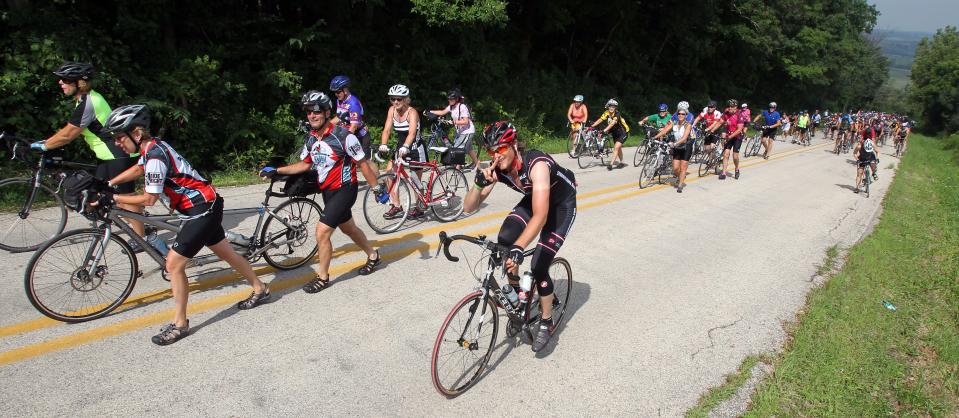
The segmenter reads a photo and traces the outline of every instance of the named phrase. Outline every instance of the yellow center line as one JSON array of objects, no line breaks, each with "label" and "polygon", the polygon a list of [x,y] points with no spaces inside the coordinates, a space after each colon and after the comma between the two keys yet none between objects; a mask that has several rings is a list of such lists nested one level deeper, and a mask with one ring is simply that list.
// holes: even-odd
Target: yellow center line
[{"label": "yellow center line", "polygon": [[[0,366],[25,360],[45,354],[83,345],[128,332],[163,323],[173,316],[174,311],[170,309],[97,328],[14,349],[0,353]],[[248,295],[250,290],[241,290],[188,304],[188,314],[196,314],[234,303]],[[439,240],[427,242],[380,254],[384,261],[397,260],[422,250],[431,251],[438,248]],[[667,185],[658,185],[653,187],[637,190],[579,205],[580,210],[603,205],[663,188]],[[312,272],[307,274],[269,284],[272,291],[279,292],[305,283],[314,277]],[[769,160],[759,160],[752,164],[742,164],[741,168],[763,164],[781,158],[823,147],[819,146],[791,151],[772,156]],[[330,276],[339,275],[362,266],[366,260],[362,260],[335,266],[330,269]],[[454,222],[407,235],[425,236],[428,231],[441,231],[457,226]],[[468,235],[491,234],[499,230],[499,224],[469,232]],[[504,211],[476,218],[476,222],[464,223],[459,226],[471,224],[505,215],[509,211]],[[145,295],[145,297],[156,297],[170,290],[162,290]],[[232,277],[236,280],[237,274],[232,274],[223,277]],[[697,181],[703,178],[694,178],[689,181]],[[628,187],[635,187],[633,183],[629,183]],[[26,321],[24,324],[40,321]],[[20,324],[21,329],[27,325]]]}]

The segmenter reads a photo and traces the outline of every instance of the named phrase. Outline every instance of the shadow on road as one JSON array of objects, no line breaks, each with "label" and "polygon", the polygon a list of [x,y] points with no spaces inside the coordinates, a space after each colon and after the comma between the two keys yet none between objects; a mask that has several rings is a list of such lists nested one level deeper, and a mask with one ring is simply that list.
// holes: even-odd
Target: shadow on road
[{"label": "shadow on road", "polygon": [[834,184],[838,187],[846,189],[850,191],[855,191],[855,189],[853,186],[846,184]]}]

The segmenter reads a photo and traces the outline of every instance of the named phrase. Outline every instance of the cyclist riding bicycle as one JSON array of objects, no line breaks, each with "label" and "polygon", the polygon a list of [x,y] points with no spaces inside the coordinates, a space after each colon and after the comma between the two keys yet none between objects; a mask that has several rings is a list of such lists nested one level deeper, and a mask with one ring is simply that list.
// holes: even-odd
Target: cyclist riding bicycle
[{"label": "cyclist riding bicycle", "polygon": [[570,139],[571,137],[574,149],[577,144],[578,144],[579,138],[578,134],[582,124],[586,122],[588,118],[588,109],[584,102],[584,97],[581,95],[575,95],[572,102],[569,107],[567,113],[567,118],[570,128]]},{"label": "cyclist riding bicycle", "polygon": [[[140,151],[124,152],[102,128],[112,110],[101,94],[91,88],[94,75],[94,68],[90,63],[66,62],[52,73],[59,78],[58,83],[64,95],[73,98],[76,103],[74,110],[66,125],[46,140],[31,143],[31,150],[46,151],[65,146],[81,135],[99,162],[93,175],[98,179],[106,181],[118,175],[136,164]],[[118,195],[133,195],[135,190],[134,181],[117,184],[115,190]],[[145,231],[142,222],[126,219],[135,232],[143,237]],[[143,206],[120,203],[118,207],[132,212],[141,213]],[[134,242],[134,251],[139,252],[139,245]]]},{"label": "cyclist riding bicycle", "polygon": [[692,134],[693,130],[693,121],[692,117],[689,113],[689,106],[688,102],[682,101],[677,106],[677,112],[674,116],[667,124],[654,138],[657,140],[668,134],[673,138],[667,141],[670,145],[673,162],[673,172],[677,179],[677,193],[682,193],[685,186],[686,171],[688,167],[688,162],[692,155],[695,138]]},{"label": "cyclist riding bicycle", "polygon": [[857,161],[857,168],[855,193],[860,193],[859,187],[862,182],[866,165],[870,165],[872,170],[872,177],[873,181],[878,181],[877,165],[879,154],[878,148],[875,144],[877,133],[874,128],[866,126],[861,131],[861,135],[855,146],[854,155]]},{"label": "cyclist riding bicycle", "polygon": [[908,140],[911,134],[912,123],[904,117],[902,122],[898,125],[898,129],[895,131],[896,143],[902,142],[901,151],[903,154],[906,150],[908,144]]},{"label": "cyclist riding bicycle", "polygon": [[[411,106],[410,91],[408,87],[400,83],[391,87],[387,92],[391,105],[388,112],[381,137],[381,143],[378,150],[382,154],[389,152],[388,142],[391,131],[396,132],[399,146],[397,150],[397,157],[419,162],[427,162],[427,153],[420,135],[419,115],[416,109]],[[393,196],[393,206],[383,215],[387,219],[394,219],[402,216],[403,208],[396,204],[397,197]],[[414,204],[408,211],[408,217],[415,218],[423,216],[425,212]],[[413,174],[419,179],[422,174],[422,169],[415,169]],[[388,161],[386,170],[390,171],[393,166],[393,161]]]},{"label": "cyclist riding bicycle", "polygon": [[358,138],[361,144],[365,159],[358,162],[361,166],[365,165],[375,172],[378,171],[378,167],[372,160],[371,134],[364,120],[364,108],[359,98],[352,94],[350,90],[351,81],[349,77],[342,75],[338,75],[331,80],[329,88],[334,94],[336,98],[336,111],[333,118],[333,124],[342,126]]},{"label": "cyclist riding bicycle", "polygon": [[723,168],[718,180],[725,180],[727,175],[728,162],[731,152],[735,169],[735,178],[739,179],[740,175],[739,164],[739,158],[746,121],[741,119],[741,114],[738,108],[738,102],[734,99],[727,100],[727,106],[721,120],[726,127],[726,132],[721,135],[721,138],[725,140],[723,156]]},{"label": "cyclist riding bicycle", "polygon": [[515,128],[506,120],[489,125],[485,130],[482,139],[492,160],[489,167],[476,172],[476,185],[467,195],[464,202],[464,211],[473,212],[488,197],[497,183],[502,183],[524,195],[503,222],[498,237],[498,243],[511,246],[510,257],[506,262],[510,284],[517,288],[518,280],[518,269],[524,259],[524,249],[539,238],[531,260],[533,282],[540,296],[541,320],[531,349],[535,352],[542,350],[549,340],[554,330],[552,315],[554,303],[553,283],[549,275],[549,265],[565,241],[576,216],[576,184],[573,172],[560,166],[549,154],[536,150],[526,150],[525,145],[519,142]]},{"label": "cyclist riding bicycle", "polygon": [[[478,156],[477,151],[472,148],[473,137],[475,133],[475,127],[471,115],[471,110],[465,103],[465,98],[458,88],[452,88],[447,95],[448,105],[446,108],[437,110],[428,110],[426,111],[438,116],[442,116],[450,114],[456,131],[456,134],[453,140],[453,147],[465,149],[473,162],[464,168],[470,169],[474,168],[479,169],[480,163]],[[458,165],[454,168],[461,169]]]},{"label": "cyclist riding bicycle", "polygon": [[763,156],[764,159],[768,159],[778,127],[782,125],[782,116],[777,110],[777,102],[770,102],[767,110],[762,111],[753,121],[754,122],[758,121],[762,118],[764,126],[761,136],[761,143],[765,150]]},{"label": "cyclist riding bicycle", "polygon": [[835,145],[834,152],[837,153],[839,152],[840,145],[847,137],[848,133],[852,128],[853,119],[849,113],[844,113],[839,117],[838,124],[838,131],[835,140]]},{"label": "cyclist riding bicycle", "polygon": [[358,192],[356,169],[360,169],[371,188],[376,184],[376,172],[366,164],[362,164],[367,158],[360,140],[348,130],[332,123],[331,115],[332,101],[322,92],[312,90],[303,95],[301,103],[311,130],[305,135],[299,162],[279,168],[268,166],[260,170],[260,177],[270,177],[275,174],[289,175],[312,171],[316,173],[324,204],[324,208],[316,227],[318,269],[313,280],[302,287],[306,293],[317,293],[330,286],[329,267],[332,257],[331,235],[338,228],[366,253],[368,262],[357,271],[361,275],[370,275],[381,262],[378,251],[374,250],[363,231],[356,224],[352,217],[352,207],[356,200]]},{"label": "cyclist riding bicycle", "polygon": [[707,155],[711,153],[717,141],[717,135],[712,134],[722,125],[721,119],[723,114],[716,108],[717,104],[714,100],[710,100],[707,105],[699,115],[695,119],[693,125],[696,126],[700,121],[704,121],[704,127],[703,131],[704,139],[704,147]]},{"label": "cyclist riding bicycle", "polygon": [[181,215],[183,222],[171,250],[167,254],[164,268],[168,274],[175,303],[174,320],[151,339],[157,345],[169,345],[189,335],[189,321],[187,317],[189,290],[185,271],[187,262],[205,246],[244,277],[254,289],[251,295],[236,305],[240,309],[251,309],[269,300],[270,292],[267,286],[257,278],[249,262],[235,251],[227,240],[222,226],[223,201],[209,181],[203,177],[167,143],[149,135],[150,114],[144,105],[128,105],[113,110],[104,124],[102,132],[113,137],[113,143],[125,153],[141,155],[136,164],[107,182],[107,186],[127,183],[144,176],[144,195],[121,195],[103,194],[97,202],[97,206],[109,206],[115,203],[140,207],[151,206],[162,199]]},{"label": "cyclist riding bicycle", "polygon": [[[618,112],[618,102],[615,98],[610,98],[605,105],[606,111],[592,124],[591,128],[595,128],[606,121],[606,126],[602,129],[603,133],[611,133],[614,143],[614,148],[610,163],[607,167],[607,171],[616,168],[621,168],[627,166],[623,161],[622,145],[627,140],[630,129],[622,114]],[[619,163],[615,163],[618,157]]]}]

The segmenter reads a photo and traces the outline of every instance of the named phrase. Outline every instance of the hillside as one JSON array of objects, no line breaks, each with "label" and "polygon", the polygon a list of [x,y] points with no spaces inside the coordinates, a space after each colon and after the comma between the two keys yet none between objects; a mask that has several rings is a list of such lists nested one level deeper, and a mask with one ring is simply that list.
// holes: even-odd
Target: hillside
[{"label": "hillside", "polygon": [[875,33],[879,40],[879,44],[882,54],[890,60],[890,64],[889,68],[890,78],[889,82],[893,87],[902,88],[908,81],[917,45],[924,37],[931,36],[931,33],[919,32],[910,32],[886,30],[877,30]]}]

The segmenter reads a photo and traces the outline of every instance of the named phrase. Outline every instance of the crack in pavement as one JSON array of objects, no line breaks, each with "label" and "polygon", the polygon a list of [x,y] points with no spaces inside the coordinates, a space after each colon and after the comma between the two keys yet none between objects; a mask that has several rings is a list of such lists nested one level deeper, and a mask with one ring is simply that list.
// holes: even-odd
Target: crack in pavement
[{"label": "crack in pavement", "polygon": [[855,211],[855,207],[847,207],[846,209],[846,213],[840,218],[834,226],[829,232],[828,234],[831,238],[832,237],[834,232],[839,228],[849,215],[853,213]]},{"label": "crack in pavement", "polygon": [[711,328],[707,331],[707,335],[709,339],[709,346],[699,348],[693,353],[692,353],[690,358],[692,359],[702,351],[704,350],[711,349],[715,347],[715,343],[713,337],[713,332],[719,330],[727,329],[736,325],[743,320],[740,318],[733,322],[723,325],[718,326]]}]

